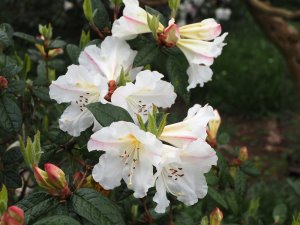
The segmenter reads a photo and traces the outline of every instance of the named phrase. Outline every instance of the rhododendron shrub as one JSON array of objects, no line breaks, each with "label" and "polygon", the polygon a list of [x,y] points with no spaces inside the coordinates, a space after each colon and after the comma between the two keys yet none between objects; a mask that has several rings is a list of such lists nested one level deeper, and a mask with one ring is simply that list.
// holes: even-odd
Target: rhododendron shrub
[{"label": "rhododendron shrub", "polygon": [[[235,223],[241,212],[237,205],[242,203],[248,174],[257,176],[258,172],[248,158],[247,148],[241,149],[229,166],[217,148],[218,144],[217,135],[221,120],[219,115],[208,103],[203,105],[197,104],[189,105],[191,88],[201,87],[212,78],[213,72],[210,67],[223,50],[226,33],[222,32],[221,25],[212,18],[183,26],[177,25],[175,17],[181,1],[169,0],[170,16],[168,23],[161,13],[149,7],[142,8],[137,0],[113,1],[113,18],[101,0],[84,0],[83,10],[91,29],[87,32],[83,31],[78,46],[53,37],[52,25],[39,25],[39,35],[34,36],[14,31],[9,24],[0,24],[0,141],[5,144],[1,148],[1,193],[0,210],[2,217],[0,224],[182,224],[182,212],[195,209],[199,211],[194,220],[207,225],[209,214],[211,224],[220,224],[225,213],[232,213],[236,216],[228,220]],[[32,49],[22,57],[15,51],[13,37],[32,43]],[[188,109],[183,120],[172,116],[178,107],[175,103],[177,99],[183,99]],[[90,40],[91,32],[98,37]]]}]

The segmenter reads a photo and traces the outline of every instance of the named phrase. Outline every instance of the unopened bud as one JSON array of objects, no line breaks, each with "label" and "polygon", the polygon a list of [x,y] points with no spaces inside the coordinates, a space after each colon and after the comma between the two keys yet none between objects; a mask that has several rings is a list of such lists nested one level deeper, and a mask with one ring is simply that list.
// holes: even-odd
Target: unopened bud
[{"label": "unopened bud", "polygon": [[244,147],[241,147],[239,152],[239,156],[238,156],[241,161],[247,161],[249,157],[248,154],[248,150],[246,146],[242,146]]},{"label": "unopened bud", "polygon": [[66,178],[64,173],[61,169],[54,165],[50,163],[46,163],[44,167],[48,177],[49,182],[54,186],[59,189],[62,189],[66,187],[67,185]]},{"label": "unopened bud", "polygon": [[0,76],[0,89],[7,89],[8,87],[8,81],[4,76]]},{"label": "unopened bud", "polygon": [[23,225],[24,223],[24,211],[20,208],[16,206],[10,206],[7,211],[2,215],[1,221],[1,225]]},{"label": "unopened bud", "polygon": [[51,185],[48,180],[48,176],[46,172],[41,169],[36,165],[35,164],[33,168],[34,174],[34,176],[39,186],[47,190],[51,189],[55,189],[54,186]]},{"label": "unopened bud", "polygon": [[178,10],[180,6],[180,0],[168,0],[169,7],[172,11],[172,18],[175,18]]},{"label": "unopened bud", "polygon": [[222,211],[218,208],[215,208],[210,215],[210,225],[220,225],[223,219],[223,215]]},{"label": "unopened bud", "polygon": [[149,14],[147,14],[147,20],[148,26],[153,35],[153,36],[157,41],[158,37],[157,39],[158,36],[157,35],[159,28],[160,25],[159,16],[153,16]]},{"label": "unopened bud", "polygon": [[51,24],[45,25],[43,25],[39,24],[39,33],[47,40],[51,40],[53,33]]},{"label": "unopened bud", "polygon": [[208,136],[207,138],[208,142],[208,143],[212,144],[210,143],[216,144],[216,140],[218,131],[221,123],[221,118],[217,110],[214,110],[215,117],[213,118],[215,119],[210,120],[208,124],[207,132]]},{"label": "unopened bud", "polygon": [[49,50],[48,55],[49,58],[52,58],[61,54],[63,54],[63,49],[61,48],[57,48]]}]

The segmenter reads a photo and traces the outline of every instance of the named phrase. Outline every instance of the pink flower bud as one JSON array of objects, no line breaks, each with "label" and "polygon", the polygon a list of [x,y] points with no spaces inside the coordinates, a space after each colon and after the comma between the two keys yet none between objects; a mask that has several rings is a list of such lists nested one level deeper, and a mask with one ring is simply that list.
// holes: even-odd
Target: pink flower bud
[{"label": "pink flower bud", "polygon": [[54,165],[50,163],[46,163],[44,167],[45,167],[46,174],[47,172],[49,182],[54,186],[59,189],[62,189],[66,187],[67,185],[67,184],[64,172],[61,169]]},{"label": "pink flower bud", "polygon": [[24,223],[24,211],[20,208],[16,206],[12,206],[8,208],[8,211],[3,213],[1,220],[1,225],[23,225]]},{"label": "pink flower bud", "polygon": [[46,172],[37,167],[37,165],[34,165],[33,169],[34,171],[34,175],[37,182],[39,186],[48,190],[49,188],[48,177]]},{"label": "pink flower bud", "polygon": [[215,208],[210,215],[210,225],[220,225],[223,219],[223,215],[222,211],[218,208]]},{"label": "pink flower bud", "polygon": [[159,35],[159,39],[161,43],[167,47],[172,47],[176,45],[176,43],[180,37],[179,28],[174,22],[174,19],[173,19],[169,21],[169,25],[168,27],[164,29],[163,33],[160,33]]},{"label": "pink flower bud", "polygon": [[5,77],[1,76],[0,77],[0,89],[6,89],[8,86],[8,81]]}]

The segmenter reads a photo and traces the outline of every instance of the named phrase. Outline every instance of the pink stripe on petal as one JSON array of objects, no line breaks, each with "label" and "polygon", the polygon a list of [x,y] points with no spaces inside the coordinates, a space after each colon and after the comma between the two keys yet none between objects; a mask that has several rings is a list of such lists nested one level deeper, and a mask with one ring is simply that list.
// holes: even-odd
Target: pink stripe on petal
[{"label": "pink stripe on petal", "polygon": [[144,25],[146,24],[140,21],[127,16],[123,15],[124,18],[130,22],[142,25]]},{"label": "pink stripe on petal", "polygon": [[87,57],[92,63],[93,64],[101,71],[102,71],[100,67],[93,58],[92,56],[87,53],[88,52],[84,50],[83,53],[84,51],[84,53]]}]

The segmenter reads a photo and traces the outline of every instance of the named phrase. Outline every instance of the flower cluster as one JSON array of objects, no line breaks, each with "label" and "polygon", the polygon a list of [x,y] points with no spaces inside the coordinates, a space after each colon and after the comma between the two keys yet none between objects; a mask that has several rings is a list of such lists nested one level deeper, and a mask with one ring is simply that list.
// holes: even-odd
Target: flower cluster
[{"label": "flower cluster", "polygon": [[[138,51],[133,51],[125,40],[133,39],[140,34],[154,32],[149,23],[154,17],[138,6],[138,0],[124,0],[125,8],[122,17],[114,22],[111,36],[105,38],[100,47],[93,45],[86,47],[79,56],[79,65],[70,65],[66,74],[53,81],[50,87],[50,97],[60,103],[70,103],[62,115],[59,121],[60,128],[73,136],[79,136],[81,132],[94,125],[94,133],[90,138],[87,145],[89,151],[99,150],[105,152],[100,156],[99,163],[95,165],[92,173],[93,179],[106,189],[112,189],[120,185],[123,179],[128,188],[133,190],[135,198],[142,198],[146,196],[149,188],[156,187],[156,193],[153,199],[157,204],[155,212],[164,213],[169,204],[167,193],[173,195],[180,201],[188,205],[192,205],[207,194],[208,187],[204,176],[217,162],[217,156],[212,147],[206,142],[208,122],[215,117],[212,107],[206,105],[202,107],[197,104],[190,108],[185,119],[181,122],[167,125],[165,112],[158,113],[158,109],[171,107],[175,103],[176,95],[173,85],[163,80],[164,75],[156,71],[146,70],[142,67],[133,68],[133,63]],[[170,47],[177,46],[186,57],[190,65],[187,71],[189,78],[188,90],[211,79],[212,72],[209,67],[217,56],[221,54],[224,39],[227,34],[220,36],[221,28],[213,19],[208,19],[198,23],[180,27],[171,18],[168,28],[159,23],[154,33],[158,44]],[[110,126],[102,127],[86,106],[97,102],[104,104],[111,104],[125,109],[132,118],[132,122],[121,121],[113,122]]]}]

